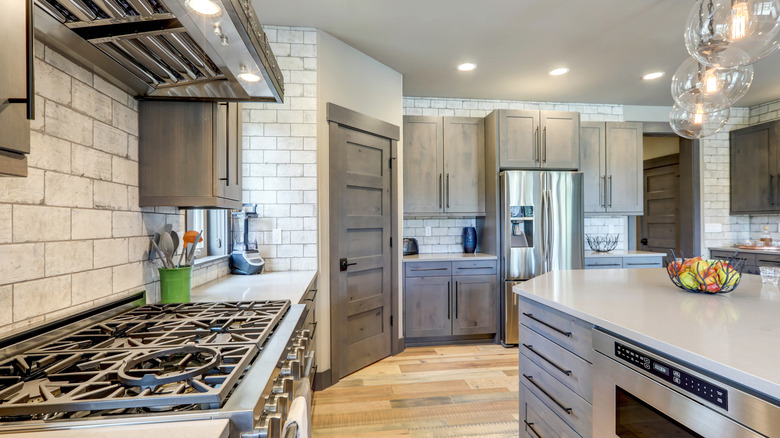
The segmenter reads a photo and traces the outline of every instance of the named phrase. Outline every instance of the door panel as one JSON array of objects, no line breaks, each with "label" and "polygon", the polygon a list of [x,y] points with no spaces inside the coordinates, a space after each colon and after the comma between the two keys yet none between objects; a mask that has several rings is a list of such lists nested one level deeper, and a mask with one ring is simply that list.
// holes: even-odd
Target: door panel
[{"label": "door panel", "polygon": [[[8,98],[24,98],[27,85],[26,70],[26,5],[27,1],[21,0],[3,2],[3,10],[0,16],[0,28],[4,37],[2,53],[2,62],[0,62],[0,102],[5,103]],[[30,123],[26,118],[26,105],[22,103],[6,104],[0,108],[0,149],[26,154],[30,152]],[[42,107],[37,110],[42,114]]]},{"label": "door panel", "polygon": [[500,168],[528,168],[539,167],[540,163],[539,138],[539,111],[533,110],[504,110],[499,112],[499,136],[500,140],[499,151],[499,158]]},{"label": "door panel", "polygon": [[496,323],[496,298],[497,292],[496,277],[492,275],[477,275],[473,276],[453,276],[454,285],[453,298],[453,310],[452,335],[484,334],[495,333],[497,328]]},{"label": "door panel", "polygon": [[622,122],[618,123],[606,122],[606,140],[607,152],[606,157],[607,183],[607,212],[643,214],[643,169],[642,161],[643,145],[643,123]]},{"label": "door panel", "polygon": [[780,175],[774,175],[777,171],[775,152],[778,132],[773,122],[731,132],[731,213],[770,212],[778,209],[778,183],[777,179]]},{"label": "door panel", "polygon": [[[337,316],[331,323],[336,326],[332,331],[334,346],[333,371],[338,379],[389,355],[391,350],[390,315],[390,234],[390,176],[389,163],[391,143],[388,139],[357,131],[331,123],[331,210],[331,241],[331,245],[337,245],[338,255],[332,262],[332,276],[338,283],[332,292],[331,305],[337,307]],[[355,263],[344,270],[339,270],[340,258],[346,258],[349,263]]]},{"label": "door panel", "polygon": [[580,129],[580,170],[584,176],[583,182],[584,192],[584,213],[603,213],[605,209],[604,193],[606,156],[605,132],[605,122],[582,122]]},{"label": "door panel", "polygon": [[465,118],[445,117],[444,122],[444,139],[445,151],[444,155],[445,211],[449,213],[485,213],[485,173],[484,166],[485,154],[484,131],[484,118]]},{"label": "door panel", "polygon": [[442,212],[443,206],[443,128],[441,117],[429,117],[408,116],[404,118],[404,214],[435,213]]},{"label": "door panel", "polygon": [[546,178],[546,190],[547,196],[545,216],[549,228],[546,247],[548,254],[548,271],[558,270],[583,269],[584,243],[584,223],[582,199],[583,195],[583,174],[572,172],[545,172]]},{"label": "door panel", "polygon": [[540,125],[542,141],[542,167],[546,168],[578,170],[579,166],[580,155],[579,146],[579,114],[574,112],[541,111]]},{"label": "door panel", "polygon": [[405,336],[411,338],[417,337],[444,336],[451,335],[451,312],[450,305],[451,277],[407,277],[405,281],[404,296],[406,313],[404,317],[405,325]]},{"label": "door panel", "polygon": [[[679,154],[670,156],[667,161],[654,165],[649,162],[645,165],[644,176],[644,215],[640,217],[640,250],[668,253],[671,248],[676,254],[680,254],[680,235],[679,210],[680,176]],[[642,243],[647,238],[647,244]]]},{"label": "door panel", "polygon": [[[534,171],[508,171],[500,173],[501,191],[501,240],[503,262],[502,267],[502,278],[509,280],[529,279],[544,273],[542,260],[544,244],[543,239],[543,211],[542,200],[543,176],[542,172]],[[513,238],[512,233],[513,226],[510,216],[511,212],[524,209],[525,218],[532,214],[528,231],[524,220],[517,221],[524,234],[533,236],[531,241]]]}]

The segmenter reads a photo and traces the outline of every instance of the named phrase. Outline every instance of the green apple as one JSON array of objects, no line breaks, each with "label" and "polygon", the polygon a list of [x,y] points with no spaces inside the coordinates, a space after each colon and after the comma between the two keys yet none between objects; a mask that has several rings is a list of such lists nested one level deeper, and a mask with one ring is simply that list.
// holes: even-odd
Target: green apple
[{"label": "green apple", "polygon": [[683,287],[690,289],[695,289],[699,287],[699,283],[694,273],[687,271],[678,275],[681,283]]}]

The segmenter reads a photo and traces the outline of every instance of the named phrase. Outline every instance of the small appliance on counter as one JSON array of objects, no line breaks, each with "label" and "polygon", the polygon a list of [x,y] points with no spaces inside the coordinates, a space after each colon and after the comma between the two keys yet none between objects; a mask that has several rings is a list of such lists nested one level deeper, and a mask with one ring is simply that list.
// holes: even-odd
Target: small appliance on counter
[{"label": "small appliance on counter", "polygon": [[257,241],[250,242],[249,237],[249,223],[250,219],[258,217],[256,210],[257,204],[243,204],[242,211],[232,213],[232,249],[230,263],[232,274],[245,275],[261,274],[264,265],[264,261],[260,255],[258,249]]},{"label": "small appliance on counter", "polygon": [[418,241],[414,238],[403,238],[403,256],[410,255],[417,255],[419,251],[418,246]]}]

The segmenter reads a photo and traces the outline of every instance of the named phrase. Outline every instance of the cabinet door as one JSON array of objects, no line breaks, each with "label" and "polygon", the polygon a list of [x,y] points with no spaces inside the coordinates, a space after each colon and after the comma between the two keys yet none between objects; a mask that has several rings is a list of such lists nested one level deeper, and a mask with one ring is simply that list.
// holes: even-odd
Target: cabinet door
[{"label": "cabinet door", "polygon": [[[3,37],[3,48],[0,54],[0,100],[3,104],[0,109],[0,149],[9,152],[26,154],[30,152],[30,123],[26,117],[26,105],[22,103],[8,103],[6,99],[26,99],[27,81],[27,66],[26,62],[27,44],[26,0],[3,1],[3,10],[0,16],[0,33]],[[0,172],[20,176],[26,176],[26,161],[23,168],[21,164],[26,158],[3,153],[0,157]]]},{"label": "cabinet door", "polygon": [[607,212],[643,215],[643,209],[643,124],[636,122],[606,122],[606,182],[607,188],[606,192]]},{"label": "cabinet door", "polygon": [[405,116],[404,121],[404,167],[403,171],[404,185],[404,209],[405,215],[416,215],[422,213],[439,213],[443,211],[443,126],[441,117]]},{"label": "cabinet door", "polygon": [[224,141],[214,143],[221,148],[218,152],[222,158],[218,161],[222,167],[220,171],[220,179],[218,182],[218,196],[237,201],[242,201],[242,166],[241,161],[242,153],[241,116],[241,104],[235,103],[229,103],[225,104],[219,104],[221,108],[226,109],[226,113],[219,116],[224,118],[225,124]]},{"label": "cabinet door", "polygon": [[605,167],[606,163],[605,152],[605,135],[606,126],[604,122],[582,122],[580,129],[580,170],[583,174],[584,202],[584,213],[597,213],[605,211]]},{"label": "cabinet door", "polygon": [[445,186],[444,199],[446,213],[485,214],[485,178],[484,165],[485,155],[484,132],[484,118],[470,118],[444,117],[444,182]]},{"label": "cabinet door", "polygon": [[451,334],[451,287],[451,276],[441,277],[413,277],[405,279],[404,297],[405,317],[404,315],[405,336],[410,338],[436,336],[446,336]]},{"label": "cabinet door", "polygon": [[578,170],[579,166],[580,154],[579,129],[580,127],[579,112],[541,111],[540,119],[541,139],[541,166],[545,168]]},{"label": "cabinet door", "polygon": [[499,164],[501,169],[522,168],[532,168],[539,167],[541,161],[539,147],[540,136],[539,127],[539,111],[531,110],[502,110],[498,112],[499,124]]},{"label": "cabinet door", "polygon": [[770,122],[730,132],[730,160],[731,202],[730,213],[739,214],[761,212],[771,212],[778,209],[778,187],[780,183],[776,163],[777,159],[778,135],[777,122]]},{"label": "cabinet door", "polygon": [[476,275],[474,276],[453,276],[454,286],[454,292],[452,334],[457,335],[495,333],[497,329],[496,320],[496,302],[497,288],[496,277],[492,275]]}]

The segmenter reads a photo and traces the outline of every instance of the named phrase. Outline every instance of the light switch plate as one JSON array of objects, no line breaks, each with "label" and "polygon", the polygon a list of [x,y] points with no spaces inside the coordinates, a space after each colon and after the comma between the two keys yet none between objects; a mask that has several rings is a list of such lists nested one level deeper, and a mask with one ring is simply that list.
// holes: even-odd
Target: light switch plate
[{"label": "light switch plate", "polygon": [[426,226],[428,227],[425,227],[425,237],[426,235],[428,237],[432,235],[432,231],[430,226]]}]

